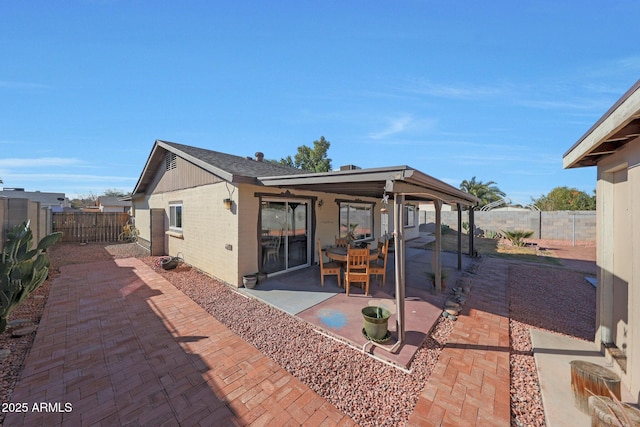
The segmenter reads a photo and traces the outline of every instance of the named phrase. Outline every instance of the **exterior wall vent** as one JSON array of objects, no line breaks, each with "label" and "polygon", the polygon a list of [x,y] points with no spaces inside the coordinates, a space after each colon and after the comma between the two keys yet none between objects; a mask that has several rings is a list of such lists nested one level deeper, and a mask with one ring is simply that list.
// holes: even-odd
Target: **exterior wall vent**
[{"label": "exterior wall vent", "polygon": [[168,152],[165,159],[165,170],[168,171],[176,168],[176,154],[174,153]]}]

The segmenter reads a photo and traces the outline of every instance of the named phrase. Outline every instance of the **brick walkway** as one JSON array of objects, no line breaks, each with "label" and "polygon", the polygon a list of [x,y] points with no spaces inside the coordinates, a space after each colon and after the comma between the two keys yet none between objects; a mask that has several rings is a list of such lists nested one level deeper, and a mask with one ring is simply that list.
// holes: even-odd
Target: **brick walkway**
[{"label": "brick walkway", "polygon": [[[28,403],[28,412],[6,414],[5,425],[239,425],[272,426],[301,425],[310,426],[355,425],[353,421],[219,322],[142,262],[133,258],[66,266],[52,288],[37,336],[11,401]],[[509,325],[506,298],[506,266],[504,262],[489,258],[484,260],[473,280],[472,292],[408,424],[412,426],[508,426],[510,422],[509,370]],[[59,405],[51,412],[35,412],[32,406],[41,402]],[[72,410],[65,413],[65,403],[71,403]]]},{"label": "brick walkway", "polygon": [[[8,426],[19,425],[154,425],[233,425],[272,426],[303,425],[307,426],[356,425],[353,421],[257,350],[225,327],[159,275],[139,260],[129,259],[65,266],[52,287],[41,325],[12,398],[12,403],[27,402],[28,412],[7,414],[4,424]],[[49,403],[49,412],[34,412],[33,404]]]},{"label": "brick walkway", "polygon": [[471,295],[465,306],[429,380],[409,421],[410,426],[510,426],[509,322],[506,290],[507,270],[506,264],[499,260],[488,258],[483,260],[477,275],[473,278]]}]

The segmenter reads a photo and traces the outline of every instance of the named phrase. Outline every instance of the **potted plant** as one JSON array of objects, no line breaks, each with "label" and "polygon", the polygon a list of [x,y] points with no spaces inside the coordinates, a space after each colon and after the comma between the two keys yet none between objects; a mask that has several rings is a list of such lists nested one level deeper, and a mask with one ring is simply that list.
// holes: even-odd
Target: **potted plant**
[{"label": "potted plant", "polygon": [[[444,269],[441,269],[440,272],[441,286],[442,290],[446,288],[446,280],[448,276],[448,271]],[[434,272],[428,272],[426,273],[433,287],[435,288],[436,277]]]},{"label": "potted plant", "polygon": [[243,276],[243,284],[245,288],[252,289],[254,288],[257,282],[257,274],[249,274]]},{"label": "potted plant", "polygon": [[375,306],[367,306],[361,310],[364,320],[364,328],[363,332],[366,336],[369,339],[376,342],[384,342],[390,339],[390,334],[388,331],[388,320],[391,314],[390,311],[383,307]]}]

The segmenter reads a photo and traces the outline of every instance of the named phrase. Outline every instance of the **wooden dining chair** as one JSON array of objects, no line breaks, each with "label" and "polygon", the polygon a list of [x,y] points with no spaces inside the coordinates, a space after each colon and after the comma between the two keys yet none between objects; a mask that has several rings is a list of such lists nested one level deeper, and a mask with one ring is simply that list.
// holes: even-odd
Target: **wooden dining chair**
[{"label": "wooden dining chair", "polygon": [[349,246],[347,238],[337,238],[336,236],[335,241],[335,246],[338,247],[347,247]]},{"label": "wooden dining chair", "polygon": [[385,239],[385,242],[378,241],[378,256],[376,260],[370,267],[370,274],[373,276],[382,276],[380,281],[379,286],[383,286],[386,282],[386,272],[388,253],[388,247],[389,243],[388,239]]},{"label": "wooden dining chair", "polygon": [[370,252],[368,248],[363,249],[355,248],[348,248],[348,252],[345,276],[345,283],[346,295],[349,296],[350,290],[350,285],[353,283],[364,283],[365,287],[365,295],[369,294],[370,273],[369,266],[369,256]]},{"label": "wooden dining chair", "polygon": [[341,287],[341,276],[342,272],[341,267],[338,263],[334,262],[324,262],[324,257],[320,239],[318,239],[318,247],[319,261],[321,277],[321,284],[324,288],[324,279],[325,275],[336,275],[337,277],[338,286]]}]

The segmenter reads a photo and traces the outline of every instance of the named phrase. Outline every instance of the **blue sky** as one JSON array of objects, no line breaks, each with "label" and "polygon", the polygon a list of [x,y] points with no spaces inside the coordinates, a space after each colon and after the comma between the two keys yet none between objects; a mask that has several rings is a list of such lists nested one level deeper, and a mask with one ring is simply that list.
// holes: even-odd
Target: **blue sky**
[{"label": "blue sky", "polygon": [[183,2],[94,0],[57,2],[8,0],[0,3],[0,175],[5,187],[23,187],[29,191],[65,192],[69,197],[103,193],[106,189],[133,190],[156,138],[244,156],[263,151],[267,159],[280,159],[323,136],[332,143],[328,153],[334,168],[347,164],[369,167],[409,165],[457,187],[463,179],[493,180],[513,201],[526,203],[562,184],[590,192],[595,188],[595,168],[562,170],[562,156],[640,76],[640,53],[637,41],[638,1],[349,1],[187,1]]}]

